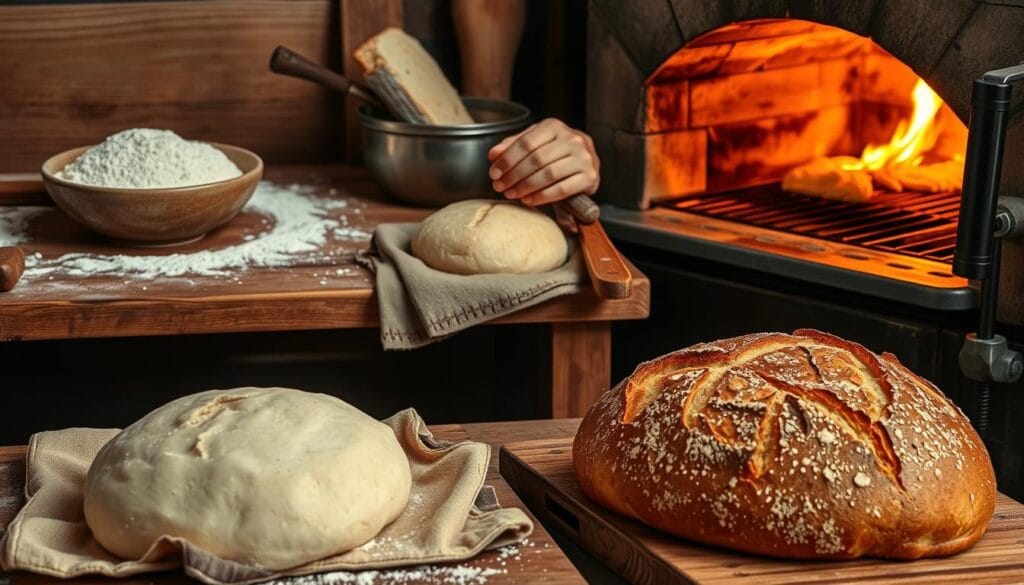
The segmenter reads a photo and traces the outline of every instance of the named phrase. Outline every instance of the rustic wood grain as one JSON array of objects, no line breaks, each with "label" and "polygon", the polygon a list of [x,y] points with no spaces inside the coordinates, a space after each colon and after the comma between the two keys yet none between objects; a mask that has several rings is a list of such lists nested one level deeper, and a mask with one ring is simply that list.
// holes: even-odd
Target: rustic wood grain
[{"label": "rustic wood grain", "polygon": [[0,144],[0,172],[33,172],[52,155],[74,147],[92,144],[119,130],[140,126],[171,129],[188,138],[239,145],[257,152],[269,163],[340,161],[343,153],[342,99],[314,85],[272,74],[267,64],[273,46],[282,43],[311,58],[337,67],[337,13],[332,0],[260,0],[241,4],[232,0],[208,0],[201,2],[172,1],[139,3],[14,5],[0,6],[0,69],[3,73],[3,89],[0,93],[0,123],[5,139]]},{"label": "rustic wood grain", "polygon": [[[403,2],[399,0],[339,0],[341,13],[341,59],[344,75],[355,82],[363,82],[363,69],[354,58],[354,51],[369,38],[390,26],[403,27]],[[357,109],[363,103],[349,96],[345,101],[345,139],[348,156],[347,161],[351,163],[358,163],[361,159],[360,134],[361,130]]]},{"label": "rustic wood grain", "polygon": [[552,324],[552,364],[551,401],[553,419],[584,416],[590,407],[609,387],[611,376],[611,335],[610,322],[567,322]]},{"label": "rustic wood grain", "polygon": [[632,280],[630,270],[621,256],[608,237],[600,223],[596,221],[592,223],[577,222],[577,228],[584,256],[586,267],[596,293],[603,298],[610,299],[623,299],[631,296]]},{"label": "rustic wood grain", "polygon": [[52,201],[46,192],[39,172],[33,173],[0,173],[0,205],[53,205]]},{"label": "rustic wood grain", "polygon": [[821,561],[795,561],[755,556],[696,544],[664,534],[603,509],[586,498],[579,488],[572,466],[571,436],[564,436],[504,445],[499,457],[500,473],[531,509],[543,519],[558,523],[586,550],[601,559],[611,568],[633,582],[656,583],[749,583],[761,585],[773,584],[874,582],[923,583],[953,582],[988,583],[1016,583],[1024,581],[1024,505],[1001,494],[997,496],[996,511],[987,533],[972,549],[952,557],[909,562],[868,559],[841,562]]},{"label": "rustic wood grain", "polygon": [[[584,583],[583,579],[554,542],[548,532],[534,518],[535,530],[529,537],[529,545],[520,545],[520,554],[501,559],[500,553],[493,551],[482,553],[472,560],[461,563],[466,566],[502,570],[507,572],[488,576],[487,583],[550,583],[554,585]],[[25,474],[24,462],[26,446],[0,447],[0,528],[8,525],[24,502],[22,496]],[[499,450],[502,437],[519,436],[538,437],[537,430],[563,430],[563,424],[550,427],[533,423],[502,424],[493,435],[485,424],[472,425],[471,431],[459,425],[438,425],[430,427],[436,438],[452,441],[472,440],[489,444],[494,454]],[[153,583],[193,583],[178,570],[164,573],[119,579],[92,577],[76,579],[73,583],[139,585]],[[492,459],[487,475],[487,484],[493,486],[499,502],[503,507],[518,507],[530,514],[512,489],[503,481],[498,473],[496,460]],[[0,582],[10,585],[52,583],[54,579],[22,572],[6,573],[0,572]],[[524,434],[522,427],[534,430]]]},{"label": "rustic wood grain", "polygon": [[581,421],[580,417],[543,420],[469,423],[463,423],[459,425],[469,436],[473,440],[487,443],[492,446],[492,464],[497,471],[499,450],[503,444],[526,441],[543,438],[574,436]]}]

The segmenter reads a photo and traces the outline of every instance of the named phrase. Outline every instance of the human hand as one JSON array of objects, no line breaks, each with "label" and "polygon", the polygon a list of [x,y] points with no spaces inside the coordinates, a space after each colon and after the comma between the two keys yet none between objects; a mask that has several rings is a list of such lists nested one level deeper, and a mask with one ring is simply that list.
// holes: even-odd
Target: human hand
[{"label": "human hand", "polygon": [[557,119],[548,118],[529,127],[521,133],[507,138],[492,148],[487,155],[492,164],[489,171],[495,191],[502,193],[508,199],[519,200],[529,206],[537,206],[561,200],[580,193],[593,195],[600,184],[600,163],[591,138],[586,133],[570,128]]}]

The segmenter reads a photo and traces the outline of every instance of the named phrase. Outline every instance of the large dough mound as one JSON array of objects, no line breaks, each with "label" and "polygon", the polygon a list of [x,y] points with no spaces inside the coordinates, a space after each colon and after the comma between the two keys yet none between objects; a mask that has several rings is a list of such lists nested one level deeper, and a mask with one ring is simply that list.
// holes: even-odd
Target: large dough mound
[{"label": "large dough mound", "polygon": [[209,391],[181,398],[158,408],[121,432],[100,450],[86,477],[84,514],[96,540],[111,553],[126,559],[139,559],[161,535],[178,536],[222,558],[276,570],[292,567],[365,544],[404,510],[411,490],[411,474],[407,459],[390,428],[335,397],[286,389],[247,388],[223,391]]},{"label": "large dough mound", "polygon": [[460,274],[500,273],[533,273],[549,271],[563,264],[566,260],[567,246],[565,237],[556,223],[543,213],[514,202],[478,199],[458,202],[447,206],[425,219],[412,241],[412,253],[430,266],[442,271]]}]

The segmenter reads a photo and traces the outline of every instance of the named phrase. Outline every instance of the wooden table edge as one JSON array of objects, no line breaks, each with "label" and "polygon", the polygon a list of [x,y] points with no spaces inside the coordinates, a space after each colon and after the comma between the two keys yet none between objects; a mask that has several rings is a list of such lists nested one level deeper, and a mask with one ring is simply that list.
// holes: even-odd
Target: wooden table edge
[{"label": "wooden table edge", "polygon": [[[377,328],[380,324],[377,299],[373,287],[355,289],[317,290],[295,292],[245,293],[191,297],[158,296],[123,299],[50,300],[46,301],[8,299],[0,292],[0,340],[39,340],[222,333],[364,328]],[[632,296],[624,299],[608,300],[599,298],[592,289],[552,299],[509,315],[486,321],[484,325],[497,324],[592,322],[645,319],[650,313],[650,282],[635,266],[630,265],[635,278]]]}]

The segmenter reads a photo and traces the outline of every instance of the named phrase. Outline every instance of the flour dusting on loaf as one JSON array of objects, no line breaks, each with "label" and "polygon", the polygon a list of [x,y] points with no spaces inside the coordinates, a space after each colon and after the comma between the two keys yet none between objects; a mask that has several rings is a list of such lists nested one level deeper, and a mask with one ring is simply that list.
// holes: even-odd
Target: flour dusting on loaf
[{"label": "flour dusting on loaf", "polygon": [[853,558],[861,556],[912,558],[953,554],[969,547],[983,535],[994,509],[995,481],[987,451],[963,414],[931,384],[909,371],[891,354],[876,355],[861,346],[818,331],[799,330],[793,334],[763,333],[693,346],[639,365],[632,375],[603,396],[584,419],[574,443],[574,464],[582,488],[589,497],[616,511],[685,538],[755,553],[798,558]]}]

